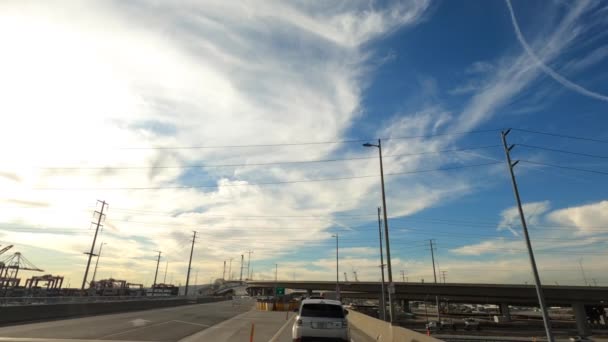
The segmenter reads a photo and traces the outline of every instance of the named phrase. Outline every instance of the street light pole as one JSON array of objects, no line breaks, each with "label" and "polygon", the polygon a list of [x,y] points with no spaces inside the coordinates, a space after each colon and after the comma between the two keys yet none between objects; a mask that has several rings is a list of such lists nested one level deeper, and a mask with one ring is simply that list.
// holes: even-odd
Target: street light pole
[{"label": "street light pole", "polygon": [[339,278],[339,253],[338,249],[339,247],[338,243],[339,237],[337,233],[331,236],[336,238],[336,300],[340,300]]},{"label": "street light pole", "polygon": [[388,294],[390,322],[392,323],[394,315],[393,295],[395,290],[392,275],[392,271],[390,251],[390,244],[388,223],[387,214],[386,199],[384,177],[383,169],[382,152],[381,139],[378,139],[378,144],[365,143],[363,146],[368,147],[377,147],[379,152],[379,158],[381,178],[382,201],[382,205],[384,221],[385,236],[386,242],[387,260],[388,282],[389,280],[388,290]]},{"label": "street light pole", "polygon": [[385,297],[386,293],[385,289],[384,264],[382,241],[381,218],[381,209],[382,208],[378,207],[378,220],[379,238],[380,256],[381,262],[380,266],[381,272],[381,294],[380,301],[382,320],[386,322],[386,299]]}]

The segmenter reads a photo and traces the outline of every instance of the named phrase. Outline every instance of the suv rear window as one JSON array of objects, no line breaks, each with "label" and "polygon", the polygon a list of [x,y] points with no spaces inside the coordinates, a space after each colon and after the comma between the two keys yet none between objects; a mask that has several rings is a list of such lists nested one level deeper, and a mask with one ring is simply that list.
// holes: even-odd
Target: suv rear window
[{"label": "suv rear window", "polygon": [[317,317],[340,318],[344,318],[344,312],[342,307],[338,305],[324,304],[318,303],[320,304],[304,304],[301,310],[301,316],[308,317]]}]

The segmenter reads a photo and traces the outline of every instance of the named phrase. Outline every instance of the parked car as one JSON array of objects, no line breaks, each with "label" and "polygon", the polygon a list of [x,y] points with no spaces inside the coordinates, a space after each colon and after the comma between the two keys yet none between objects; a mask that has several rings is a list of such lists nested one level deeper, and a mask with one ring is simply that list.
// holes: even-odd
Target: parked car
[{"label": "parked car", "polygon": [[465,318],[464,321],[464,329],[467,330],[480,330],[480,328],[479,321],[476,320],[472,318]]},{"label": "parked car", "polygon": [[428,322],[425,326],[426,329],[430,331],[453,330],[457,330],[455,325],[452,321],[443,320],[439,322],[435,321],[432,321]]},{"label": "parked car", "polygon": [[338,341],[350,341],[350,332],[346,316],[348,312],[339,301],[322,299],[308,299],[302,301],[299,311],[292,329],[292,340],[299,342],[309,338],[319,338]]}]

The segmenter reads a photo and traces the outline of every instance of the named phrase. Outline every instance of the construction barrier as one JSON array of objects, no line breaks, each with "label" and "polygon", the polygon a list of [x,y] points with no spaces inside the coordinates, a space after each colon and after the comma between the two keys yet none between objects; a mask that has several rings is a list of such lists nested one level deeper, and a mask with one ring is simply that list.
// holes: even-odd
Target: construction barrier
[{"label": "construction barrier", "polygon": [[30,305],[4,306],[0,308],[0,325],[12,323],[18,323],[62,318],[87,316],[114,313],[143,310],[192,304],[197,304],[223,301],[227,299],[223,297],[203,297],[195,298],[179,297],[178,298],[153,300],[154,299],[124,301],[89,303],[52,304],[42,305]]},{"label": "construction barrier", "polygon": [[260,311],[292,311],[299,308],[299,302],[295,301],[284,302],[278,301],[276,302],[272,300],[258,300],[256,303],[256,309]]}]

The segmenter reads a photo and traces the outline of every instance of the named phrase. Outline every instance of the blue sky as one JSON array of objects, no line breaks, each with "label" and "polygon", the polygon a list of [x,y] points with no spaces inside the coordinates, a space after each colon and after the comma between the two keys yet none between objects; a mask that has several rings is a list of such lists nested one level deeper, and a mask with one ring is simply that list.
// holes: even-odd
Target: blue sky
[{"label": "blue sky", "polygon": [[[0,170],[1,198],[0,245],[13,244],[33,262],[51,273],[65,274],[79,284],[92,235],[88,225],[97,199],[109,201],[110,209],[101,240],[108,242],[99,274],[147,283],[152,282],[155,250],[163,250],[176,283],[184,278],[191,230],[199,231],[194,263],[201,280],[221,276],[223,261],[253,250],[254,277],[272,277],[277,262],[283,278],[333,279],[335,233],[340,234],[341,269],[368,281],[379,279],[376,209],[380,202],[377,150],[362,147],[359,140],[383,138],[392,255],[395,279],[403,269],[411,282],[433,279],[428,239],[436,239],[438,265],[452,282],[531,282],[529,268],[500,141],[500,129],[515,128],[509,135],[514,157],[523,161],[515,168],[543,281],[582,285],[579,260],[590,278],[606,283],[604,253],[608,239],[607,174],[568,170],[530,162],[607,172],[608,45],[606,5],[598,1],[469,1],[465,2],[413,0],[401,2],[354,1],[333,3],[268,2],[261,6],[234,2],[163,4],[107,2],[94,4],[94,11],[72,2],[60,13],[42,3],[3,2],[0,31],[10,53],[0,67],[0,89],[8,100],[3,105],[2,147],[8,161]],[[590,138],[598,141],[563,138],[530,131]],[[545,150],[538,147],[589,154],[595,157]],[[308,164],[301,161],[342,159]],[[313,183],[309,180],[347,178]]]}]

